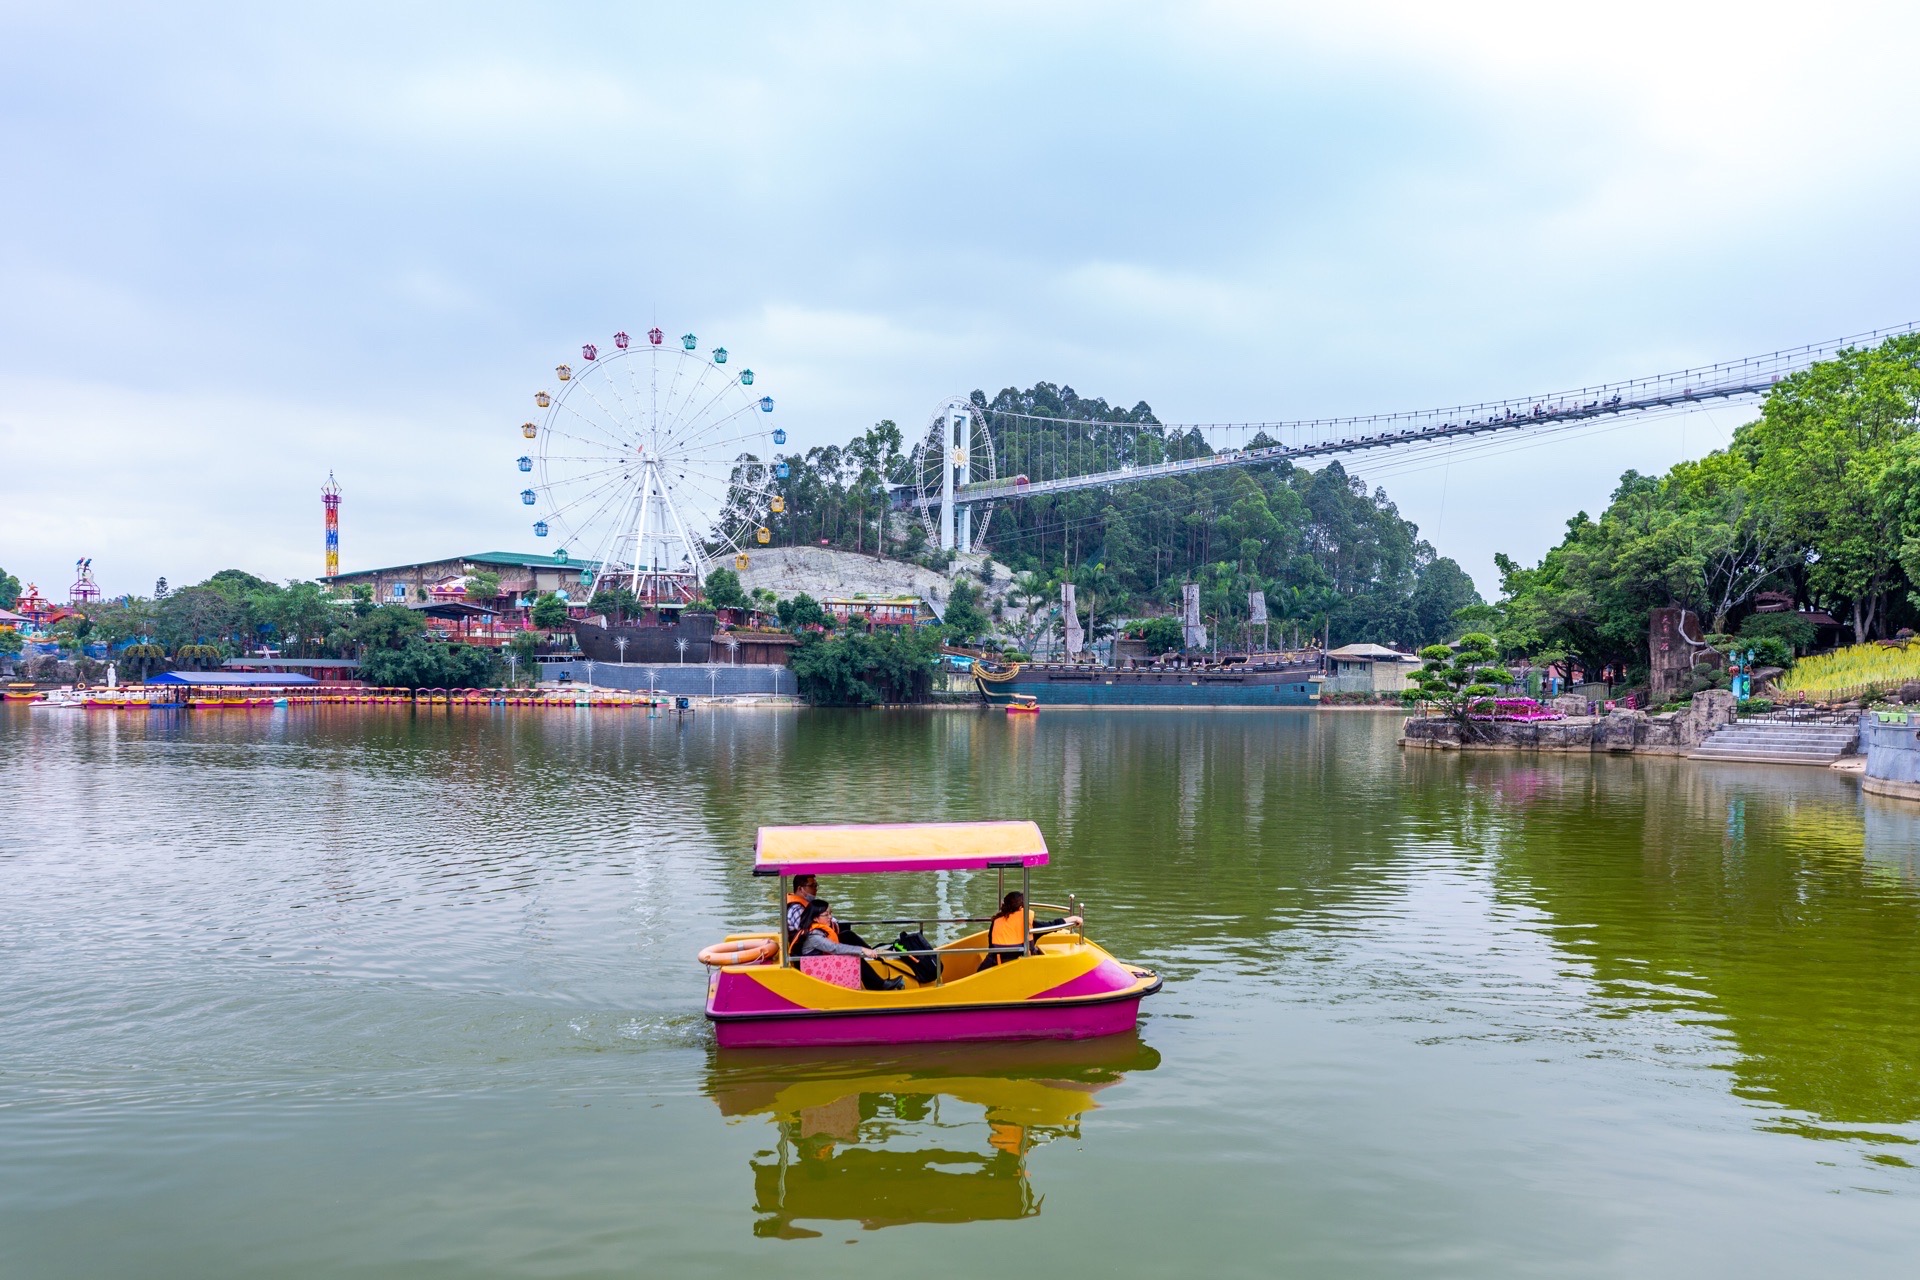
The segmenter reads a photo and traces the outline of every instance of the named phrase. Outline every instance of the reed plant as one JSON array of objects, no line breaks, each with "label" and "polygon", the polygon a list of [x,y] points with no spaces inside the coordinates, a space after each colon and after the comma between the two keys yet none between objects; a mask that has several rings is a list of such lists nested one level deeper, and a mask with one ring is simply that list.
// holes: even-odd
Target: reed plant
[{"label": "reed plant", "polygon": [[1884,692],[1911,681],[1920,681],[1920,644],[1909,646],[1862,644],[1801,659],[1778,683],[1778,688],[1785,694],[1826,701],[1843,700]]}]

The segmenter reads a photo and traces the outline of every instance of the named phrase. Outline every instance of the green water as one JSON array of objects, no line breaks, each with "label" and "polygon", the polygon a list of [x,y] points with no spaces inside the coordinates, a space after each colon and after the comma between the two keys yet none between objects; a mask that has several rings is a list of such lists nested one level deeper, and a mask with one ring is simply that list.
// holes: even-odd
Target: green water
[{"label": "green water", "polygon": [[[0,1276],[697,1276],[822,1265],[875,1275],[976,1276],[1010,1265],[1070,1276],[1913,1275],[1920,1238],[1920,817],[1825,771],[1651,761],[1402,755],[1394,717],[1307,712],[855,713],[642,714],[331,709],[129,717],[4,708],[0,732]],[[717,1054],[701,1014],[700,945],[772,919],[771,885],[745,874],[760,822],[1034,817],[1056,852],[1035,893],[1085,897],[1091,936],[1167,975],[1136,1040],[913,1053]],[[986,874],[827,884],[843,916],[985,908]]]}]

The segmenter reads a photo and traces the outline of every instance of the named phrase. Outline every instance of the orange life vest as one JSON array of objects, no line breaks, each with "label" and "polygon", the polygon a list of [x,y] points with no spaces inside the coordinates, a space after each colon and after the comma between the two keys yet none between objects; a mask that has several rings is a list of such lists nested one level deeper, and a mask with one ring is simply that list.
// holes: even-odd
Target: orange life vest
[{"label": "orange life vest", "polygon": [[1023,908],[1019,911],[994,917],[990,924],[989,945],[993,947],[1024,947],[1028,941],[1028,932],[1031,920],[1031,912]]},{"label": "orange life vest", "polygon": [[837,925],[831,922],[828,917],[823,916],[816,919],[805,932],[819,931],[826,935],[829,940],[836,943],[840,941]]}]

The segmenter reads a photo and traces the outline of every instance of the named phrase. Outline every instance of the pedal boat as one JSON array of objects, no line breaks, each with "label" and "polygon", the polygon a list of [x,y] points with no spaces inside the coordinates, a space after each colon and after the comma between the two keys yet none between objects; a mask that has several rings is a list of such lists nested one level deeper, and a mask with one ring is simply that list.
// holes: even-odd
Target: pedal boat
[{"label": "pedal boat", "polygon": [[[780,927],[772,933],[731,935],[726,943],[761,942],[764,959],[715,967],[709,979],[706,1013],[721,1047],[883,1045],[959,1041],[1083,1039],[1135,1030],[1140,1002],[1163,984],[1155,972],[1117,960],[1078,929],[1036,933],[1038,952],[986,968],[988,919],[976,917],[846,921],[850,926],[973,925],[975,930],[935,949],[941,974],[925,985],[903,972],[904,990],[884,991],[853,989],[804,973],[790,956],[782,905]],[[1017,870],[1025,892],[1033,870],[1049,861],[1043,835],[1033,822],[761,827],[758,834],[754,875],[779,878],[778,904],[785,904],[790,876],[995,870],[1003,887],[1009,870]],[[1071,897],[1066,908],[1031,901],[1032,911],[1085,916],[1084,908]]]}]

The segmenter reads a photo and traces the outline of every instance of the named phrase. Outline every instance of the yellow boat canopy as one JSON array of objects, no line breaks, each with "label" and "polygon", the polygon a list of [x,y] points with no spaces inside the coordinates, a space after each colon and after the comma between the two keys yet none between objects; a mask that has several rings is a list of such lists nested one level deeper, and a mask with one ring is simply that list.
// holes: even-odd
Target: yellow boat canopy
[{"label": "yellow boat canopy", "polygon": [[758,834],[754,874],[767,876],[809,873],[827,875],[874,872],[964,870],[1045,866],[1049,856],[1039,826],[1029,820],[965,823],[865,824],[760,827]]}]

